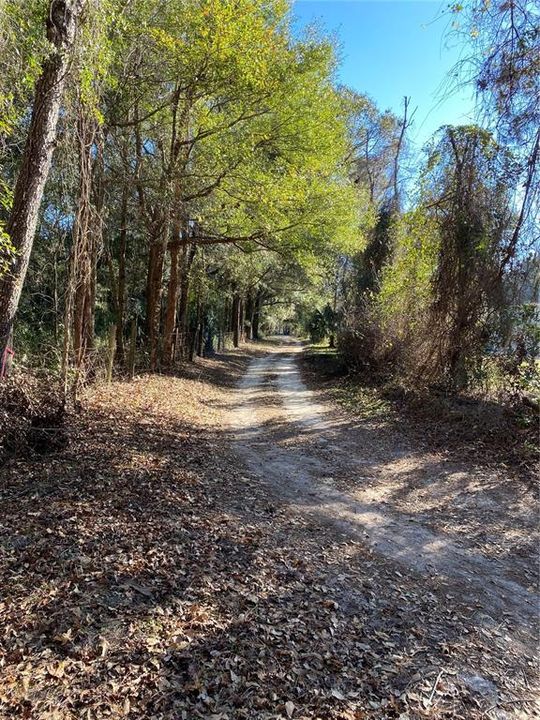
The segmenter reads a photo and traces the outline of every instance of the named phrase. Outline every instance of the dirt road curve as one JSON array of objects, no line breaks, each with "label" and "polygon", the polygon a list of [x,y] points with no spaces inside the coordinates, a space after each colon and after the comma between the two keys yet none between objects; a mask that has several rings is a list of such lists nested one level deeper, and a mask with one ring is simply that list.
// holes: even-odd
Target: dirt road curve
[{"label": "dirt road curve", "polygon": [[[377,488],[388,472],[388,482],[405,486],[411,482],[411,472],[399,472],[411,451],[398,441],[394,447],[378,447],[376,431],[372,429],[370,441],[366,440],[366,428],[359,427],[322,402],[303,383],[297,361],[299,346],[291,340],[289,345],[253,360],[239,387],[238,403],[233,412],[238,451],[251,471],[268,487],[269,493],[286,500],[297,510],[315,515],[318,520],[335,527],[336,533],[349,535],[366,542],[382,557],[399,565],[404,573],[413,573],[421,583],[422,577],[439,580],[449,601],[468,605],[476,609],[475,623],[497,624],[509,619],[511,630],[505,639],[515,647],[535,651],[534,631],[538,616],[538,597],[535,591],[530,559],[507,552],[498,557],[489,557],[456,533],[436,531],[424,521],[430,514],[402,512],[398,503],[389,503]],[[344,488],[343,478],[350,478],[350,491]],[[485,519],[488,526],[489,513],[486,509]],[[467,468],[458,468],[462,476]]]}]

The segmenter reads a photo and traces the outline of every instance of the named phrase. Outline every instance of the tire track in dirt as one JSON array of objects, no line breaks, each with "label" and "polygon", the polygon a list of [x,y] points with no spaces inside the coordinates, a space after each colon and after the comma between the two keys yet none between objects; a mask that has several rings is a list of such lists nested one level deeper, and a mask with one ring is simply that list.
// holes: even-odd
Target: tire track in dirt
[{"label": "tire track in dirt", "polygon": [[481,609],[485,623],[497,623],[510,619],[517,632],[508,641],[534,652],[536,646],[534,638],[538,615],[538,594],[511,579],[512,558],[492,559],[458,544],[448,536],[437,533],[378,502],[363,502],[329,485],[325,479],[340,472],[350,472],[367,462],[355,452],[354,429],[349,440],[343,441],[343,426],[337,432],[327,407],[317,401],[316,394],[306,388],[301,378],[294,354],[285,350],[254,359],[240,383],[238,390],[239,400],[233,411],[233,424],[236,431],[238,452],[252,472],[268,485],[269,491],[292,504],[296,510],[316,515],[318,520],[335,527],[336,531],[366,542],[377,553],[411,571],[432,579],[442,580],[461,602]]}]

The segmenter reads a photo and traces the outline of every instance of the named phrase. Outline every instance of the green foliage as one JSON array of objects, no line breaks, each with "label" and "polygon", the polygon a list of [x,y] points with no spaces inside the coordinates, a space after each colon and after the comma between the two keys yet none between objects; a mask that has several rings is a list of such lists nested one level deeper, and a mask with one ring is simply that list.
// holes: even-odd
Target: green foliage
[{"label": "green foliage", "polygon": [[[517,328],[528,326],[516,316],[503,318],[503,308],[525,306],[506,297],[505,283],[512,259],[521,251],[512,245],[513,197],[522,167],[488,132],[477,127],[442,128],[429,147],[418,179],[415,202],[401,213],[393,196],[401,123],[391,112],[381,112],[368,97],[337,86],[335,42],[313,29],[301,37],[291,31],[291,7],[285,0],[171,0],[167,2],[90,0],[80,27],[60,121],[58,144],[43,206],[39,236],[21,308],[25,326],[18,334],[29,346],[33,327],[57,347],[61,340],[73,225],[82,201],[77,117],[100,129],[91,148],[91,187],[86,189],[91,244],[92,330],[105,337],[109,323],[123,311],[120,341],[127,340],[129,320],[139,318],[139,341],[150,335],[150,294],[154,280],[159,349],[163,347],[170,289],[176,337],[189,346],[232,332],[232,308],[240,309],[240,334],[255,325],[276,329],[298,324],[316,341],[341,334],[340,346],[358,367],[385,367],[427,381],[479,381],[486,355],[518,347]],[[11,250],[4,228],[31,109],[33,86],[50,49],[43,37],[47,1],[6,0],[0,8],[0,159],[0,272],[6,269]],[[521,336],[527,359],[533,354],[532,334]],[[174,298],[175,278],[186,297]]]},{"label": "green foliage", "polygon": [[0,176],[0,277],[8,271],[9,265],[15,251],[9,236],[5,230],[4,222],[1,216],[7,216],[11,207],[12,198],[12,194],[10,189]]},{"label": "green foliage", "polygon": [[319,310],[314,310],[307,321],[307,329],[311,343],[318,344],[328,335],[328,328],[327,319],[324,313]]},{"label": "green foliage", "polygon": [[175,185],[181,186],[181,214],[197,220],[204,234],[220,242],[241,242],[249,251],[263,246],[292,257],[319,252],[330,242],[345,248],[355,242],[359,210],[353,187],[341,164],[347,143],[346,120],[339,95],[332,86],[333,50],[327,40],[312,37],[300,42],[291,40],[287,6],[281,2],[244,0],[239,7],[223,0],[210,0],[200,4],[168,3],[166,11],[157,16],[149,6],[137,5],[126,12],[128,56],[134,65],[124,66],[125,47],[116,62],[115,73],[138,77],[136,89],[117,83],[109,113],[113,120],[136,102],[139,115],[149,117],[137,130],[149,150],[139,164],[139,176],[144,180],[147,199],[152,203],[175,196]]},{"label": "green foliage", "polygon": [[34,0],[28,3],[21,0],[3,0],[0,4],[0,139],[5,140],[16,131],[18,123],[21,122],[36,80],[39,75],[43,61],[49,51],[49,47],[43,32],[47,4],[46,0]]},{"label": "green foliage", "polygon": [[14,249],[11,243],[9,236],[0,223],[0,277],[6,272],[8,271],[10,260],[14,253]]},{"label": "green foliage", "polygon": [[[396,215],[384,228],[385,243],[381,248],[376,245],[376,233],[360,260],[360,304],[344,332],[341,345],[350,362],[374,368],[382,364],[415,383],[442,383],[455,389],[493,386],[495,374],[508,389],[520,380],[535,376],[537,345],[531,333],[532,323],[525,321],[525,306],[518,303],[511,313],[504,279],[517,249],[512,231],[512,190],[519,172],[512,155],[496,143],[490,133],[475,126],[443,127],[428,148],[426,163],[419,180],[419,205],[400,216]],[[378,280],[376,269],[382,251],[387,252],[391,251]],[[363,360],[354,360],[362,352]]]},{"label": "green foliage", "polygon": [[394,247],[391,259],[383,270],[378,303],[383,324],[392,338],[402,340],[419,331],[426,319],[432,299],[434,277],[436,272],[440,246],[440,231],[436,219],[420,206],[397,219],[393,227],[393,241]]},{"label": "green foliage", "polygon": [[376,291],[380,286],[382,270],[392,251],[394,214],[390,206],[384,205],[380,211],[365,248],[359,255],[356,262],[358,273],[357,281],[358,291],[361,296]]}]

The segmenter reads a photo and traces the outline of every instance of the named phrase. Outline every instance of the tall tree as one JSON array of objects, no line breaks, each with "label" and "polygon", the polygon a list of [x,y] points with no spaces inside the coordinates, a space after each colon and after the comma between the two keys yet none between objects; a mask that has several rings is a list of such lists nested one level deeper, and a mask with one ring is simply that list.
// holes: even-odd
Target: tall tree
[{"label": "tall tree", "polygon": [[26,274],[34,240],[40,206],[53,152],[58,119],[70,58],[83,5],[82,0],[50,0],[45,24],[46,36],[51,46],[50,52],[43,64],[41,74],[36,84],[30,124],[14,191],[10,215],[6,227],[13,249],[8,270],[0,280],[0,353],[4,354],[8,345]]},{"label": "tall tree", "polygon": [[489,317],[502,303],[502,277],[512,257],[512,210],[511,199],[517,168],[509,152],[499,146],[488,132],[475,126],[445,127],[429,158],[425,177],[426,203],[438,226],[439,250],[433,278],[433,298],[428,316],[431,351],[424,371],[437,373],[457,387],[466,386],[471,366],[483,351],[489,335],[486,331]]},{"label": "tall tree", "polygon": [[472,84],[476,91],[481,113],[481,122],[492,130],[500,143],[511,147],[520,164],[519,188],[515,200],[517,209],[512,237],[512,253],[516,249],[524,233],[531,242],[538,240],[540,230],[538,224],[538,205],[540,185],[538,181],[538,170],[540,166],[540,44],[540,17],[537,3],[532,0],[507,0],[503,2],[487,2],[483,0],[469,0],[451,5],[454,20],[452,33],[465,42],[469,49],[454,74],[460,80]]}]

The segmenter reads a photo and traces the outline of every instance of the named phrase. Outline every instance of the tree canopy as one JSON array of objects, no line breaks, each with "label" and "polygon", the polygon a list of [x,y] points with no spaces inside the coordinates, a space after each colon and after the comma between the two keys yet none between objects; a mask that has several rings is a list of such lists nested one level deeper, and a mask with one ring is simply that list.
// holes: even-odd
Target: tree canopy
[{"label": "tree canopy", "polygon": [[[14,346],[27,357],[61,368],[66,386],[92,377],[109,352],[112,327],[119,370],[131,372],[134,366],[167,367],[183,359],[282,326],[283,321],[343,340],[359,337],[387,367],[416,367],[420,353],[427,377],[471,378],[463,366],[481,357],[503,323],[510,295],[517,299],[516,266],[526,267],[535,238],[534,209],[537,196],[537,18],[532,4],[493,6],[474,2],[450,7],[453,36],[466,44],[460,79],[474,84],[486,110],[475,127],[442,128],[421,157],[413,158],[408,138],[410,98],[405,98],[402,118],[377,106],[369,97],[338,84],[336,43],[317,28],[293,34],[290,5],[282,0],[175,0],[126,3],[119,0],[5,1],[2,5],[0,104],[0,312],[4,350],[9,345],[16,311]],[[405,181],[401,169],[405,155],[416,176]],[[56,88],[54,104],[43,90],[49,82]]]}]

